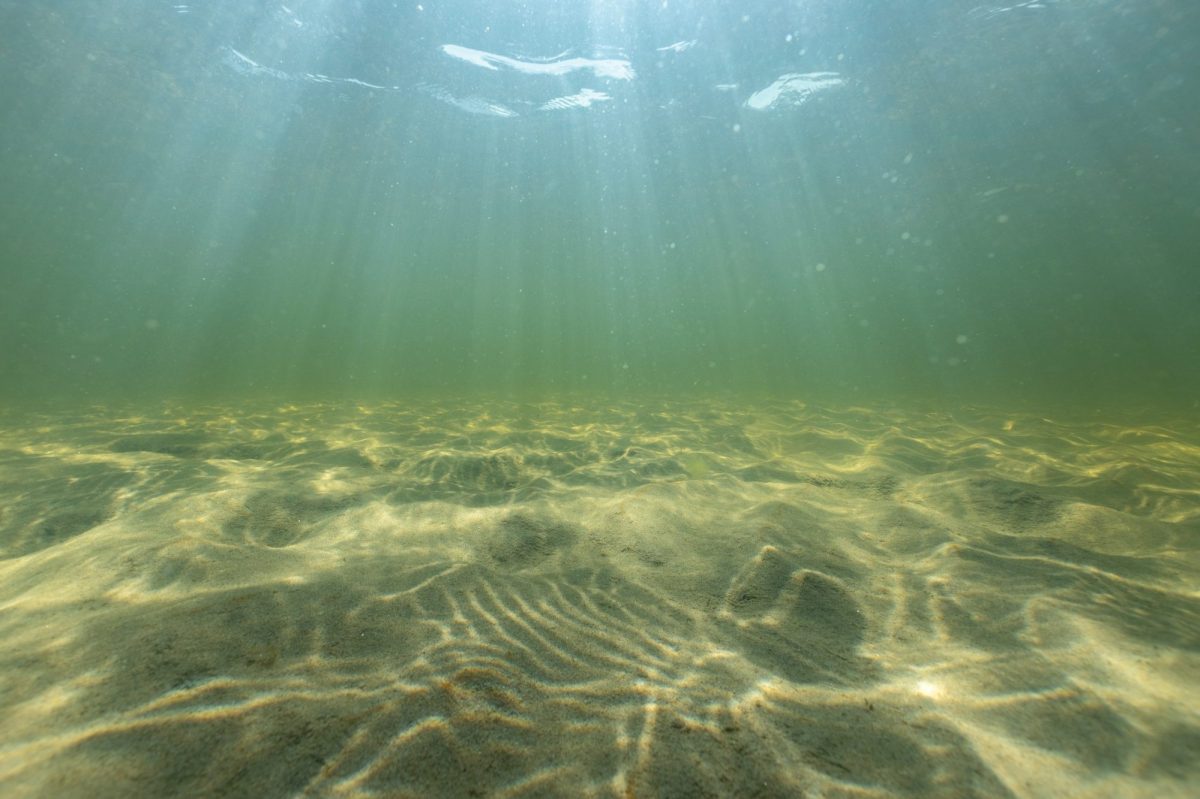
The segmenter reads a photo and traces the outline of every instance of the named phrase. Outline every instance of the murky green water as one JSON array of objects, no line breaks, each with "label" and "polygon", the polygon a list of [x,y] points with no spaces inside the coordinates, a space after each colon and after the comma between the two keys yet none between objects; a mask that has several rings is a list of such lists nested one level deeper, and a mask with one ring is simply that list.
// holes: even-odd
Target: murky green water
[{"label": "murky green water", "polygon": [[308,795],[315,796],[1188,796],[1200,750],[1197,648],[1200,366],[1199,9],[1169,0],[1039,0],[1035,2],[465,3],[0,1],[0,629],[0,794],[18,796]]},{"label": "murky green water", "polygon": [[722,6],[614,3],[507,6],[372,3],[4,3],[3,106],[3,390],[7,396],[393,396],[398,392],[769,392],[832,400],[910,397],[946,404],[964,399],[1088,406],[1162,402],[1194,408],[1200,323],[1194,256],[1200,241],[1194,74],[1198,15],[1185,4],[1049,0],[1009,7],[939,2]]}]

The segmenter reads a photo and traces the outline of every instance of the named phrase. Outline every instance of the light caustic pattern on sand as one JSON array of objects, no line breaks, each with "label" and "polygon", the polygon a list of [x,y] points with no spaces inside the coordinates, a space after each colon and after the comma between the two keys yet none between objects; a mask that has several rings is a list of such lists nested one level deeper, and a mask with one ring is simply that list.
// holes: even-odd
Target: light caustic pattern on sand
[{"label": "light caustic pattern on sand", "polygon": [[0,433],[0,791],[6,796],[935,796],[1188,795],[1200,746],[1200,600],[1194,591],[1200,566],[1200,433],[1194,425],[1065,424],[1032,417],[963,411],[953,416],[879,409],[818,410],[798,404],[427,404],[156,409],[153,413],[9,414]]}]

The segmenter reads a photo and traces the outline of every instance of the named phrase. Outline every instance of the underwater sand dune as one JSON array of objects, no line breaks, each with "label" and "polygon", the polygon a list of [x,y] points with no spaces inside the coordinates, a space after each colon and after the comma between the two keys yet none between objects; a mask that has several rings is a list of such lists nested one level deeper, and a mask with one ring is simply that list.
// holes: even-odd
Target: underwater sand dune
[{"label": "underwater sand dune", "polygon": [[865,408],[818,410],[798,403],[430,405],[161,408],[151,413],[9,414],[0,433],[0,790],[4,796],[823,796],[828,797],[1187,796],[1200,775],[1200,597],[1197,593],[1200,438],[1193,426],[1119,427],[964,411],[954,417]]}]

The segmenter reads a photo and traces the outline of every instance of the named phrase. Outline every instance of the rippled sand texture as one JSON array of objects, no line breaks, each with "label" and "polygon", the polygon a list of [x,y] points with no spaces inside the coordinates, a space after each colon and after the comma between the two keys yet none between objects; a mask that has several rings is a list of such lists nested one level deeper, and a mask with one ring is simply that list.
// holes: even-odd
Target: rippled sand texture
[{"label": "rippled sand texture", "polygon": [[1194,421],[1166,427],[1075,424],[965,411],[952,416],[865,409],[826,411],[797,405],[441,406],[171,407],[153,414],[6,416],[0,438],[0,792],[4,797],[339,796],[937,797],[1194,796],[1200,776],[1200,435]]}]

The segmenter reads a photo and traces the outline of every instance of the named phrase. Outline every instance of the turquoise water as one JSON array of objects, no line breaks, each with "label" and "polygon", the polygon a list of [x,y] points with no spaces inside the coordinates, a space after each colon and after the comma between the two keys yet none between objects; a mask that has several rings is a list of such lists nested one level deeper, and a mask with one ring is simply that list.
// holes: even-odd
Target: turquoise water
[{"label": "turquoise water", "polygon": [[602,2],[0,0],[0,641],[0,797],[619,797],[1193,797],[1200,763],[1200,312],[1200,6],[1170,0]]}]

